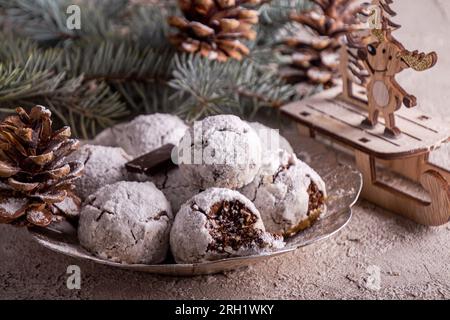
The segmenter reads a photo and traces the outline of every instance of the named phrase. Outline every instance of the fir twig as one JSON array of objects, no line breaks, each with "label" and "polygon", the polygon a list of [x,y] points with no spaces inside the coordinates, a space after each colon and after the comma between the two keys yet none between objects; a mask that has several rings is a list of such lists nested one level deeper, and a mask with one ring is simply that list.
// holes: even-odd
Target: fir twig
[{"label": "fir twig", "polygon": [[[70,76],[63,70],[67,69],[62,62],[63,51],[56,49],[39,49],[25,42],[21,42],[21,47],[29,49],[28,57],[25,61],[26,51],[21,51],[21,55],[11,58],[9,63],[0,65],[0,103],[5,110],[7,106],[13,108],[18,105],[31,106],[38,104],[48,104],[63,123],[72,126],[75,133],[79,133],[85,138],[96,134],[96,129],[109,126],[123,117],[128,113],[118,94],[112,92],[107,84],[100,81],[84,81],[84,75]],[[0,50],[0,56],[7,57],[15,51]]]},{"label": "fir twig", "polygon": [[204,116],[219,113],[244,113],[247,106],[251,106],[252,111],[264,106],[277,107],[295,95],[295,88],[285,84],[277,77],[275,72],[259,68],[251,61],[223,63],[212,61],[191,55],[175,56],[175,65],[174,78],[169,84],[178,91],[172,98],[181,102],[179,112],[191,120]]},{"label": "fir twig", "polygon": [[223,63],[214,62],[194,56],[176,54],[168,39],[169,28],[166,22],[168,16],[180,15],[176,0],[155,1],[151,0],[77,0],[76,4],[81,8],[81,30],[69,30],[66,25],[66,7],[74,2],[69,0],[0,0],[0,27],[5,33],[0,35],[0,112],[7,112],[18,105],[30,107],[36,104],[46,104],[62,123],[72,126],[75,134],[86,138],[94,135],[101,129],[140,113],[169,112],[180,114],[191,120],[218,113],[252,114],[262,107],[277,107],[296,96],[295,88],[281,81],[273,67],[275,61],[271,44],[287,21],[289,12],[293,10],[302,10],[308,0],[273,0],[264,4],[260,10],[260,27],[258,40],[254,44],[244,43],[253,50],[248,59]]}]

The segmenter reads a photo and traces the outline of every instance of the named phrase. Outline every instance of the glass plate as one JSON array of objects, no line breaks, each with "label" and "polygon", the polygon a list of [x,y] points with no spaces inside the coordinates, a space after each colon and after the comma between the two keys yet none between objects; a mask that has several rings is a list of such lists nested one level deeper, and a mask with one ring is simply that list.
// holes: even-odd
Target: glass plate
[{"label": "glass plate", "polygon": [[[75,229],[67,223],[62,223],[51,229],[30,228],[29,231],[34,239],[43,246],[56,252],[73,257],[115,267],[137,271],[157,274],[177,276],[190,276],[217,273],[236,269],[264,261],[273,257],[285,254],[327,238],[333,235],[347,225],[352,215],[352,207],[356,202],[360,194],[362,186],[362,179],[361,174],[350,166],[334,163],[330,168],[329,161],[318,161],[320,157],[313,162],[320,164],[323,168],[316,168],[321,174],[327,186],[328,197],[327,206],[327,213],[310,228],[286,240],[287,244],[285,248],[279,251],[255,256],[237,257],[196,264],[177,264],[170,262],[156,265],[124,264],[104,260],[94,256],[81,247],[78,241]],[[324,153],[321,157],[326,157]]]}]

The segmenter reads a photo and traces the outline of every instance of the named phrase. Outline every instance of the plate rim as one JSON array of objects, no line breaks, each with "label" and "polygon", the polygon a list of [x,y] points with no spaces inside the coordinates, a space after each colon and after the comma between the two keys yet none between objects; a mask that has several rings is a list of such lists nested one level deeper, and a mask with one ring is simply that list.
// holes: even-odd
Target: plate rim
[{"label": "plate rim", "polygon": [[[187,264],[179,264],[175,263],[167,264],[126,264],[99,258],[91,254],[85,249],[78,244],[83,251],[83,255],[75,254],[71,252],[64,251],[54,246],[44,239],[42,233],[45,232],[57,232],[46,229],[27,228],[32,237],[38,244],[51,251],[57,253],[77,259],[90,261],[96,263],[113,267],[135,271],[142,271],[147,273],[163,275],[196,275],[209,274],[200,270],[222,264],[230,264],[237,263],[242,260],[249,262],[242,267],[290,253],[315,243],[321,242],[333,236],[345,228],[350,222],[353,216],[352,209],[357,202],[361,194],[363,186],[363,178],[361,172],[354,167],[346,164],[339,165],[344,166],[358,175],[359,187],[355,192],[353,201],[346,207],[335,214],[343,214],[346,210],[348,217],[345,222],[333,231],[322,235],[316,238],[311,239],[296,245],[288,246],[282,249],[272,252],[266,252],[256,255],[233,257],[199,263]],[[236,267],[228,270],[233,270],[240,267]],[[222,272],[220,271],[215,271],[211,273]],[[166,267],[167,271],[161,269]]]}]

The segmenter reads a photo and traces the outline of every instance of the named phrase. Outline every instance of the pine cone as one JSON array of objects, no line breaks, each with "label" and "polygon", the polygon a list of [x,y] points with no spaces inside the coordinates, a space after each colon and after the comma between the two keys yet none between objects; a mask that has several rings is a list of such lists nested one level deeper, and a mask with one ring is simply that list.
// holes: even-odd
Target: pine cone
[{"label": "pine cone", "polygon": [[77,149],[79,145],[78,140],[70,139],[71,131],[68,126],[54,132],[52,128],[51,112],[42,106],[36,106],[28,113],[22,108],[16,108],[17,115],[10,116],[0,123],[0,223],[7,223],[22,226],[35,225],[44,227],[55,221],[60,220],[66,208],[79,207],[80,199],[72,192],[74,180],[80,176],[84,166],[79,162],[65,163],[65,157]]},{"label": "pine cone", "polygon": [[258,23],[258,12],[241,6],[245,4],[256,5],[261,4],[261,0],[179,0],[179,5],[185,17],[172,16],[168,19],[168,23],[180,31],[170,37],[171,42],[181,51],[192,53],[199,53],[203,56],[213,60],[226,61],[229,57],[240,61],[244,55],[249,55],[249,48],[241,42],[242,39],[253,40],[256,38],[256,33],[251,27]]},{"label": "pine cone", "polygon": [[341,46],[340,39],[342,36],[354,31],[358,25],[358,14],[364,11],[363,6],[356,4],[357,0],[312,0],[316,5],[310,10],[300,13],[294,13],[290,15],[291,20],[306,26],[312,33],[312,39],[308,40],[298,37],[290,37],[283,40],[281,47],[281,53],[290,57],[288,64],[282,66],[281,71],[282,75],[290,82],[305,82],[315,85],[323,84],[326,88],[332,86],[332,81],[338,73],[339,65],[339,50]]}]

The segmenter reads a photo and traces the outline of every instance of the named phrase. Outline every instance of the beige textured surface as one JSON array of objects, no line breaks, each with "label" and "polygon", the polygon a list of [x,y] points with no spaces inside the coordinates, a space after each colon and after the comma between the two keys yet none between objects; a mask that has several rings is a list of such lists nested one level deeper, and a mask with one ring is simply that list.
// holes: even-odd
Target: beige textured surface
[{"label": "beige textured surface", "polygon": [[[134,299],[195,298],[203,299],[222,298],[264,299],[269,298],[305,299],[310,298],[450,298],[450,225],[438,228],[425,228],[383,211],[365,202],[360,202],[355,209],[354,218],[346,229],[331,240],[317,244],[248,269],[220,275],[191,278],[169,278],[129,272],[77,261],[45,250],[31,241],[25,230],[18,230],[5,226],[0,226],[0,298],[130,298]],[[447,74],[450,67],[450,0],[397,0],[395,7],[399,13],[397,21],[405,27],[397,33],[409,49],[436,50],[440,56],[438,66],[432,70],[421,74],[406,71],[398,80],[412,93],[416,94],[423,110],[448,119],[448,102],[450,98],[450,79]],[[81,290],[70,291],[66,287],[66,268],[72,264],[79,264],[82,275]],[[379,269],[381,276],[380,290],[367,289],[368,270]],[[450,167],[450,148],[436,155],[441,164]]]}]

